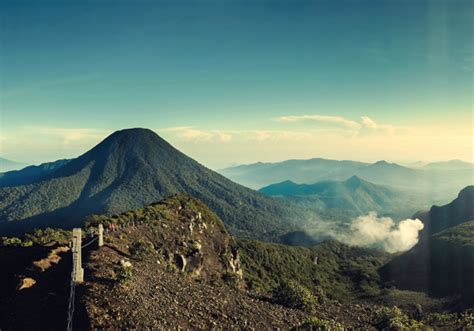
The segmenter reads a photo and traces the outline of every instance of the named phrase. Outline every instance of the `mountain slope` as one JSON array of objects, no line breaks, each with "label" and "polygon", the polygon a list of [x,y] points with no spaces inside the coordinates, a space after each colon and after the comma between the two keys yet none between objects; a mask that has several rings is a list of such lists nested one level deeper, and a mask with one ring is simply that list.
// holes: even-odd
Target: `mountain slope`
[{"label": "mountain slope", "polygon": [[0,187],[16,186],[21,185],[29,184],[37,181],[61,167],[70,161],[65,159],[52,162],[44,163],[40,165],[36,166],[29,166],[24,168],[20,170],[16,170],[10,171],[4,173],[0,173]]},{"label": "mountain slope", "polygon": [[357,176],[353,176],[345,181],[324,181],[313,184],[296,184],[290,181],[286,181],[278,184],[274,184],[258,190],[270,196],[276,196],[298,198],[298,200],[321,205],[321,208],[339,209],[348,210],[357,215],[361,215],[373,211],[408,216],[417,211],[422,204],[413,194],[408,194],[366,181]]},{"label": "mountain slope", "polygon": [[453,202],[441,207],[432,207],[428,213],[421,213],[417,215],[426,225],[421,234],[419,243],[407,252],[397,257],[380,270],[384,280],[401,288],[424,291],[431,294],[444,296],[460,294],[465,302],[473,305],[474,291],[474,241],[474,186],[469,186],[462,190]]},{"label": "mountain slope", "polygon": [[[425,313],[441,311],[443,301],[431,299],[417,293],[380,289],[377,268],[391,256],[373,250],[347,246],[331,240],[311,247],[291,247],[279,244],[231,238],[219,218],[200,201],[185,195],[177,195],[156,203],[110,217],[99,214],[87,223],[86,227],[114,223],[119,229],[105,234],[105,246],[88,245],[83,249],[84,283],[76,287],[76,295],[73,327],[78,330],[99,329],[241,329],[298,328],[303,330],[331,325],[338,329],[377,330],[396,323],[402,329],[424,329],[423,324],[436,326],[440,324]],[[2,266],[0,294],[0,328],[7,330],[51,329],[63,330],[66,324],[71,266],[71,254],[67,244],[71,236],[71,231],[49,229],[19,238],[0,238],[0,262]],[[469,322],[468,316],[464,319],[458,315],[441,315],[445,329],[460,329]],[[45,271],[42,267],[45,259],[52,262]],[[311,316],[313,323],[300,327]],[[20,290],[18,284],[28,284]]]},{"label": "mountain slope", "polygon": [[292,209],[288,205],[241,186],[206,168],[177,150],[149,129],[128,129],[114,133],[88,152],[27,185],[0,188],[0,231],[8,232],[49,225],[70,227],[81,224],[86,216],[95,213],[113,214],[146,205],[167,196],[178,193],[187,193],[202,200],[214,210],[224,221],[231,232],[242,236],[258,238],[272,238],[276,235],[287,232],[290,223],[301,217],[298,210]]}]

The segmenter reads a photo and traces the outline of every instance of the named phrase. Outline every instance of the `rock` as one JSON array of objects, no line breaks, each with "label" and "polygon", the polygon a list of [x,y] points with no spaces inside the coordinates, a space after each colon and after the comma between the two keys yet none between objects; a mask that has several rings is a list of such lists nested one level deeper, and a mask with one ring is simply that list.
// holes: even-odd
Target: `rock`
[{"label": "rock", "polygon": [[36,280],[33,279],[28,277],[26,277],[22,279],[21,278],[20,283],[17,288],[19,290],[30,288],[36,284]]},{"label": "rock", "polygon": [[34,263],[32,264],[43,272],[48,269],[53,265],[51,264],[58,264],[61,259],[61,257],[57,254],[67,252],[71,249],[70,248],[65,246],[61,246],[53,250],[52,249],[47,258],[32,262]]},{"label": "rock", "polygon": [[132,268],[133,266],[131,262],[129,261],[123,260],[125,259],[121,259],[120,262],[119,262],[122,267],[127,268]]},{"label": "rock", "polygon": [[175,254],[175,258],[176,266],[177,266],[179,270],[184,271],[186,270],[187,258],[180,254]]}]

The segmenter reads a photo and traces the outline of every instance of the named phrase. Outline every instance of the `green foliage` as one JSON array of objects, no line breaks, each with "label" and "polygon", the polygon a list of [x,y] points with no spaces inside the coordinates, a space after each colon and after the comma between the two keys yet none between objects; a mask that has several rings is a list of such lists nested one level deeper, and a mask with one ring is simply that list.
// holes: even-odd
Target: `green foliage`
[{"label": "green foliage", "polygon": [[37,229],[32,233],[25,234],[24,241],[30,241],[34,244],[40,245],[44,245],[53,243],[64,244],[62,245],[69,243],[71,239],[71,232],[62,229],[54,228],[47,228],[45,229]]},{"label": "green foliage", "polygon": [[233,288],[237,288],[240,286],[241,282],[241,280],[239,276],[234,273],[231,273],[227,272],[222,275],[222,279],[224,282],[224,283]]},{"label": "green foliage", "polygon": [[433,313],[428,315],[425,319],[425,323],[432,326],[437,328],[463,330],[474,330],[474,313],[466,313]]},{"label": "green foliage", "polygon": [[130,245],[130,246],[129,250],[131,255],[135,258],[141,260],[155,251],[153,244],[151,242],[143,240],[139,240],[134,242]]},{"label": "green foliage", "polygon": [[274,297],[277,302],[288,307],[300,309],[307,311],[313,311],[317,308],[318,300],[316,296],[307,288],[303,286],[295,281],[289,280],[281,283],[275,290],[273,294]]},{"label": "green foliage", "polygon": [[[268,292],[287,279],[292,279],[315,292],[323,290],[330,299],[347,300],[357,295],[367,296],[369,291],[375,293],[379,288],[377,268],[383,265],[389,255],[372,250],[352,247],[333,241],[329,241],[310,247],[293,247],[277,244],[246,240],[236,240],[241,254],[241,262],[244,273],[244,280],[249,287],[261,292]],[[318,265],[313,262],[316,255],[318,259]]]},{"label": "green foliage", "polygon": [[442,241],[446,242],[453,243],[460,246],[469,246],[474,247],[474,221],[469,221],[453,227],[447,229],[433,236],[433,240]]},{"label": "green foliage", "polygon": [[0,246],[19,246],[22,244],[22,240],[20,238],[14,237],[1,237],[0,240]]},{"label": "green foliage", "polygon": [[131,265],[126,265],[119,264],[114,267],[115,274],[115,278],[117,282],[121,284],[125,284],[129,282],[132,278],[133,276],[133,268]]},{"label": "green foliage", "polygon": [[316,317],[313,317],[308,319],[300,325],[292,329],[292,331],[344,331],[347,329],[340,323],[332,320],[328,320],[320,319]]},{"label": "green foliage", "polygon": [[428,330],[429,328],[419,321],[410,318],[405,314],[397,307],[381,307],[375,314],[375,323],[378,329],[390,331],[413,330]]}]

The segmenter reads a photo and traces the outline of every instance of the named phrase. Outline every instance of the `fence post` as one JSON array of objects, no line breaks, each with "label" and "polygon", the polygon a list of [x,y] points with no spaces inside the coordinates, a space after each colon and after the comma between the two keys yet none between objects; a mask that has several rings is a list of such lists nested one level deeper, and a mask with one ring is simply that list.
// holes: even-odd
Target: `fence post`
[{"label": "fence post", "polygon": [[82,283],[84,279],[84,270],[82,267],[82,259],[81,254],[82,250],[81,246],[82,246],[81,228],[73,228],[73,245],[72,249],[73,257],[73,268],[72,281],[75,283]]},{"label": "fence post", "polygon": [[104,231],[103,224],[99,224],[98,227],[98,235],[99,237],[98,242],[98,246],[101,247],[104,245],[103,233]]}]

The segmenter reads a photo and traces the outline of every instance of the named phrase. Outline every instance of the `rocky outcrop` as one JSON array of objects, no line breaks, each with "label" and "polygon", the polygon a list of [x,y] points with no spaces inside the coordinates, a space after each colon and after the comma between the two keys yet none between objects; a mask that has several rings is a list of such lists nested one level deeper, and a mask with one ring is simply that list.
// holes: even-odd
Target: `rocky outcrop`
[{"label": "rocky outcrop", "polygon": [[33,262],[33,265],[37,268],[42,272],[43,272],[48,269],[53,265],[57,264],[61,261],[61,257],[58,255],[61,253],[69,252],[70,248],[65,246],[61,246],[51,250],[51,251],[47,257]]},{"label": "rocky outcrop", "polygon": [[30,288],[36,284],[36,280],[32,279],[34,278],[25,277],[21,279],[19,284],[17,288],[18,290],[19,291],[25,289]]}]

